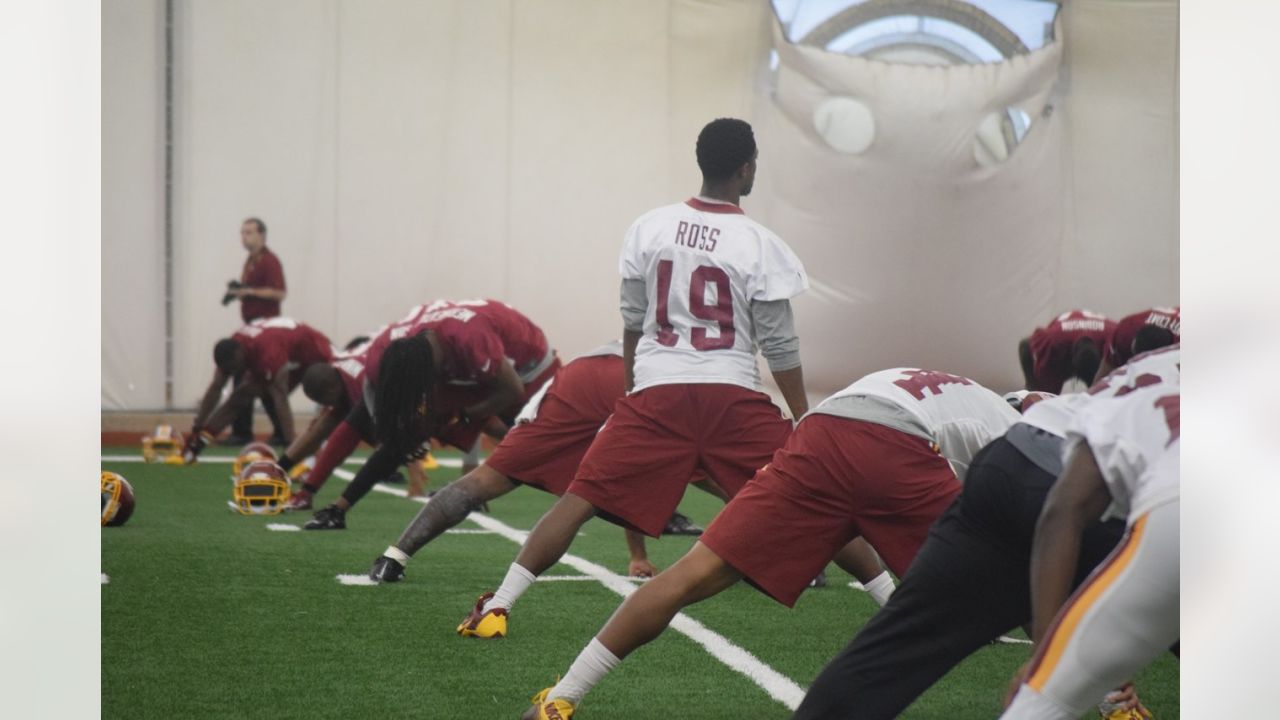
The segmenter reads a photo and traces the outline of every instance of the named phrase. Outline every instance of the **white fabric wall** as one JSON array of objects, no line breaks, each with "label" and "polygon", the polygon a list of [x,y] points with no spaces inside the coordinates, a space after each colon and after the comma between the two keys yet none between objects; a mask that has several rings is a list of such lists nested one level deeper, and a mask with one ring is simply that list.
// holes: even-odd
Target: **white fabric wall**
[{"label": "white fabric wall", "polygon": [[[697,192],[693,145],[700,126],[716,115],[742,116],[755,123],[761,147],[760,182],[743,206],[792,243],[823,285],[797,306],[808,378],[815,393],[837,388],[862,371],[899,363],[933,365],[1004,386],[1017,382],[1015,340],[1060,307],[1079,304],[1118,314],[1152,303],[1177,301],[1175,101],[1175,2],[1076,2],[1064,18],[1064,79],[1052,83],[1058,49],[1035,68],[973,70],[966,113],[983,104],[982,88],[1056,88],[1055,113],[1000,170],[981,174],[949,167],[944,174],[868,152],[854,174],[779,111],[768,94],[772,14],[765,0],[615,0],[605,4],[564,0],[378,0],[178,2],[176,405],[192,406],[212,370],[211,345],[239,325],[237,309],[217,305],[223,285],[244,262],[237,231],[242,218],[257,214],[269,224],[269,244],[282,258],[289,285],[284,314],[316,325],[338,343],[401,315],[411,304],[439,297],[498,297],[527,312],[567,357],[618,335],[616,256],[624,230],[639,213]],[[161,306],[159,267],[132,269],[134,293],[117,304],[104,290],[103,407],[142,407],[155,401],[121,391],[133,377],[162,378],[162,368],[126,361],[162,345],[162,325],[137,310]],[[137,221],[159,206],[144,203],[136,151],[127,163],[104,151],[104,208],[126,193],[117,222],[104,210],[104,261],[160,239]],[[149,136],[137,118],[160,116],[144,99],[114,98],[110,77],[137,77],[142,49],[104,41],[104,141],[112,113],[125,120],[115,132],[142,142]],[[1152,258],[1148,281],[1119,283],[1080,268],[1100,250]],[[160,22],[156,3],[132,3],[105,32],[141,38]],[[840,236],[858,241],[857,273],[833,272],[848,261]],[[988,250],[1019,236],[1014,254],[993,260]],[[1014,278],[995,269],[994,261],[1031,269]],[[1072,32],[1094,33],[1073,53]],[[835,72],[848,58],[816,58]],[[896,322],[876,319],[885,307],[895,307]],[[911,70],[877,71],[895,82]],[[954,211],[931,219],[941,200]],[[992,216],[991,199],[1009,213]]]},{"label": "white fabric wall", "polygon": [[163,143],[164,21],[162,0],[119,0],[102,5],[102,254],[101,355],[103,408],[161,408],[164,404],[165,362],[163,220]]}]

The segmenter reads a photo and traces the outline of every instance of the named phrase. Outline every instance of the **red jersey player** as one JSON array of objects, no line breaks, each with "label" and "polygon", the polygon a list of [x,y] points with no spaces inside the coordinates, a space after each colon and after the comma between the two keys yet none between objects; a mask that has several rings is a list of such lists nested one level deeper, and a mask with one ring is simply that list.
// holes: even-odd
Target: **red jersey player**
[{"label": "red jersey player", "polygon": [[1061,315],[1043,328],[1037,328],[1030,337],[1019,343],[1019,357],[1025,379],[1027,390],[1060,393],[1064,383],[1074,377],[1087,384],[1093,381],[1102,358],[1102,353],[1116,327],[1116,322],[1086,310],[1072,310]]},{"label": "red jersey player", "polygon": [[1168,308],[1153,308],[1129,315],[1119,321],[1103,352],[1102,361],[1092,382],[1096,383],[1115,369],[1123,366],[1135,355],[1157,348],[1180,343],[1180,307]]},{"label": "red jersey player", "polygon": [[[204,447],[232,418],[238,409],[258,396],[270,397],[278,413],[285,439],[290,442],[293,438],[293,416],[286,397],[301,382],[303,374],[311,364],[330,362],[335,351],[328,338],[320,332],[303,323],[284,317],[274,317],[255,320],[216,344],[214,349],[215,373],[202,399],[184,453],[187,462],[194,462]],[[220,407],[217,402],[227,381],[243,374],[242,382]]]},{"label": "red jersey player", "polygon": [[580,527],[596,514],[656,538],[679,501],[694,470],[703,470],[732,497],[786,439],[792,425],[759,388],[755,351],[761,347],[781,391],[795,418],[807,411],[797,338],[794,331],[789,299],[808,288],[808,280],[800,261],[776,235],[744,214],[737,202],[752,189],[758,152],[750,125],[739,119],[718,119],[705,126],[698,138],[695,154],[704,179],[699,197],[648,212],[633,223],[626,234],[620,260],[626,396],[617,402],[612,416],[594,439],[565,494],[536,525],[496,593],[485,593],[457,631],[467,637],[505,637],[508,611],[518,597],[565,553]]},{"label": "red jersey player", "polygon": [[[555,374],[561,363],[540,329],[525,316],[504,303],[492,300],[440,301],[415,307],[405,318],[380,332],[366,353],[362,403],[352,415],[372,417],[378,448],[337,502],[316,512],[306,529],[344,529],[346,511],[400,464],[421,453],[425,443],[433,437],[465,450],[472,448],[482,431],[501,438],[527,399]],[[344,422],[335,430],[319,457],[297,504],[309,500],[335,466],[349,455],[360,441],[356,422]]]},{"label": "red jersey player", "polygon": [[539,693],[526,719],[570,718],[583,695],[628,654],[658,636],[681,608],[719,593],[745,577],[776,601],[791,607],[812,577],[855,538],[864,537],[896,575],[903,575],[928,534],[929,527],[959,494],[966,469],[979,448],[1002,434],[1020,417],[1002,397],[964,377],[917,369],[901,368],[872,373],[822,402],[801,421],[784,446],[728,504],[690,551],[677,563],[632,594],[584,650],[558,684]]}]

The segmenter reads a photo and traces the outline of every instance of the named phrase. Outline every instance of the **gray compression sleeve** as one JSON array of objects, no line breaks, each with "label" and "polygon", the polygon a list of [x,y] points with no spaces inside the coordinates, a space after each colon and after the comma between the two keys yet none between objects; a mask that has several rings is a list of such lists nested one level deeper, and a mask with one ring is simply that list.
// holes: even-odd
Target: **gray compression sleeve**
[{"label": "gray compression sleeve", "polygon": [[771,301],[752,301],[751,306],[751,314],[757,342],[772,372],[784,371],[800,366],[799,341],[795,331],[793,314],[789,299]]},{"label": "gray compression sleeve", "polygon": [[620,308],[624,323],[624,329],[635,332],[642,332],[645,316],[647,312],[647,291],[645,281],[641,279],[624,279],[621,284],[620,295]]}]

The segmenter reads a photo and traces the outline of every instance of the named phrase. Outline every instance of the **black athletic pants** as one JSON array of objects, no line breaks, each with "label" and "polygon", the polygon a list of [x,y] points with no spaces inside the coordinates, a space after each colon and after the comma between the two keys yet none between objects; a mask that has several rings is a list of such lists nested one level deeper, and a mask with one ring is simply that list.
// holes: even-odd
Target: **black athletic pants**
[{"label": "black athletic pants", "polygon": [[[949,670],[973,652],[1031,619],[1029,564],[1033,531],[1054,477],[1034,464],[1002,437],[981,449],[969,468],[963,492],[931,528],[928,538],[888,602],[819,674],[793,718],[797,720],[848,718],[867,720],[896,717]],[[1118,542],[1125,528],[1121,520],[1092,524],[1085,532],[1075,581],[1078,585]]]}]

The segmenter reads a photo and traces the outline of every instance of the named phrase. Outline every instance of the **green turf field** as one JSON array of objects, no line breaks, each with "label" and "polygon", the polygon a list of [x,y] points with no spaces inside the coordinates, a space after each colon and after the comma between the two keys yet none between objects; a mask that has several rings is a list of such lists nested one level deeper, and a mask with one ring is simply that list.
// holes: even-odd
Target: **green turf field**
[{"label": "green turf field", "polygon": [[[102,588],[102,717],[107,718],[517,718],[531,696],[562,673],[622,599],[597,581],[539,582],[522,597],[512,614],[510,639],[496,641],[463,640],[453,632],[480,592],[497,586],[517,551],[516,543],[498,534],[447,534],[417,554],[403,583],[376,587],[344,586],[334,576],[363,573],[422,506],[375,490],[348,515],[345,532],[279,532],[267,530],[268,523],[301,524],[308,516],[243,517],[228,508],[230,464],[205,462],[191,468],[104,461],[133,484],[138,507],[126,526],[102,530],[102,571],[110,580]],[[686,637],[670,631],[626,660],[587,697],[577,718],[789,718],[789,709]],[[742,584],[685,613],[804,687],[875,610],[869,595],[846,587],[849,577],[832,565],[829,588],[808,591],[791,611]],[[973,656],[918,701],[903,717],[926,719],[995,718],[1008,677],[1031,653],[1025,645],[992,645]],[[1137,679],[1143,700],[1160,720],[1178,717],[1178,664],[1166,655]],[[623,574],[628,560],[620,529],[593,519],[569,552]],[[490,517],[518,530],[529,530],[553,499],[535,490],[522,489],[493,503]],[[691,537],[650,541],[650,557],[666,568],[692,545]],[[693,489],[680,507],[704,526],[713,517],[719,503]],[[346,482],[334,477],[318,499],[325,504],[338,495]],[[454,479],[458,471],[446,467],[430,473],[433,488]],[[548,575],[582,575],[562,563]],[[114,448],[103,455],[137,455],[136,449]],[[480,529],[468,520],[459,529]]]}]

